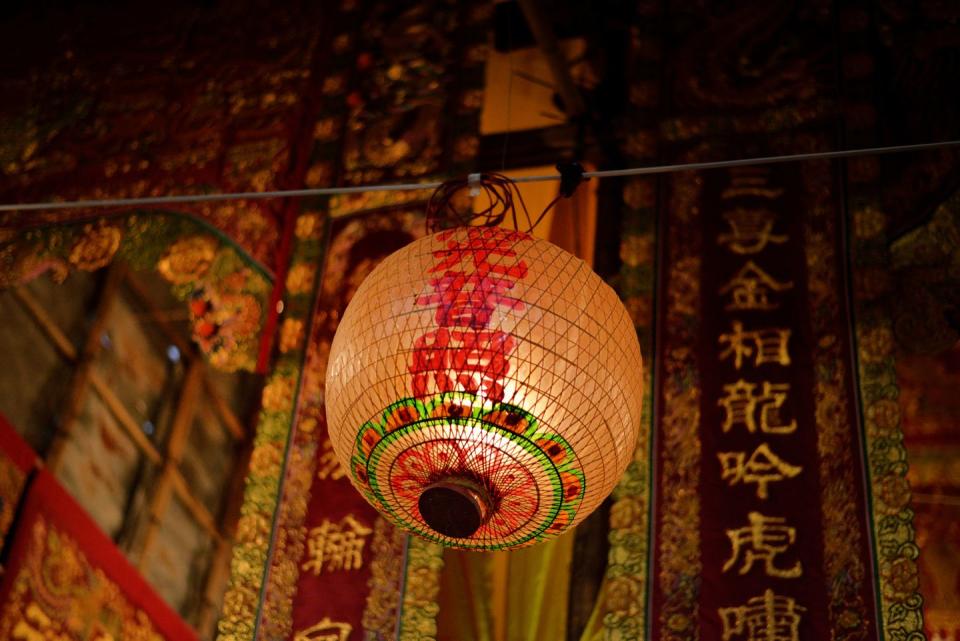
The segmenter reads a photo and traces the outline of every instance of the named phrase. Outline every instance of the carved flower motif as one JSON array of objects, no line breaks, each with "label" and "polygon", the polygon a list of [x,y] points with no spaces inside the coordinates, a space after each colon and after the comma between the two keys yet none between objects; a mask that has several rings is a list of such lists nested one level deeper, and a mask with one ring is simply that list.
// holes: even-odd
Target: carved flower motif
[{"label": "carved flower motif", "polygon": [[301,346],[304,335],[304,323],[302,319],[288,318],[281,324],[279,347],[281,353],[287,353],[297,349]]},{"label": "carved flower motif", "polygon": [[893,348],[893,335],[889,328],[883,327],[876,327],[866,332],[863,336],[860,343],[861,351],[864,361],[876,363],[882,361],[888,357]]},{"label": "carved flower motif", "polygon": [[906,507],[910,500],[911,495],[909,485],[905,478],[897,476],[890,476],[883,479],[875,491],[879,497],[890,511],[897,512]]},{"label": "carved flower motif", "polygon": [[303,214],[299,216],[296,223],[295,232],[296,237],[300,239],[317,238],[322,230],[322,218],[320,214],[311,212]]},{"label": "carved flower motif", "polygon": [[259,476],[269,475],[275,473],[279,467],[281,460],[281,453],[275,444],[267,443],[254,448],[251,454],[250,465],[250,470],[251,474]]},{"label": "carved flower motif", "polygon": [[918,585],[918,581],[916,565],[912,559],[906,558],[899,558],[890,565],[884,573],[886,576],[888,585],[897,593],[902,594],[908,594],[916,591]]},{"label": "carved flower motif", "polygon": [[620,250],[620,258],[627,264],[634,267],[646,264],[652,263],[654,249],[652,236],[648,235],[632,235],[625,236],[621,243]]},{"label": "carved flower motif", "polygon": [[309,167],[305,179],[305,184],[309,187],[319,187],[326,186],[331,180],[333,170],[331,164],[326,162],[319,162]]},{"label": "carved flower motif", "polygon": [[183,284],[195,281],[202,277],[210,269],[216,254],[218,243],[214,238],[207,236],[192,236],[178,241],[169,247],[157,265],[157,269],[166,280],[174,284]]},{"label": "carved flower motif", "polygon": [[637,524],[639,518],[642,514],[642,510],[640,505],[634,498],[624,498],[614,503],[611,509],[610,518],[610,525],[612,529],[622,529],[631,527]]},{"label": "carved flower motif", "polygon": [[293,378],[289,376],[280,376],[276,376],[264,387],[262,395],[262,406],[268,411],[282,411],[288,409],[292,402],[294,382]]},{"label": "carved flower motif", "polygon": [[220,327],[220,338],[235,339],[241,339],[255,335],[259,329],[261,310],[259,303],[253,295],[247,294],[225,294],[220,297],[220,303],[213,315],[213,319]]},{"label": "carved flower motif", "polygon": [[873,422],[881,435],[888,433],[892,430],[895,430],[899,424],[901,414],[899,405],[896,401],[889,399],[881,399],[868,406],[866,412],[867,418]]},{"label": "carved flower motif", "polygon": [[265,542],[270,530],[270,525],[266,518],[256,513],[243,516],[237,521],[236,541],[251,543],[261,546]]},{"label": "carved flower motif", "polygon": [[862,620],[859,614],[855,610],[849,609],[845,609],[838,618],[838,622],[842,628],[851,629],[861,625]]},{"label": "carved flower motif", "polygon": [[306,294],[311,291],[316,271],[316,267],[309,263],[299,263],[291,268],[286,280],[286,287],[291,294]]},{"label": "carved flower motif", "polygon": [[673,614],[668,618],[667,625],[669,629],[675,632],[682,632],[690,627],[691,623],[689,617],[679,614]]},{"label": "carved flower motif", "polygon": [[436,597],[439,587],[439,573],[429,568],[418,568],[411,573],[410,580],[408,584],[408,593],[407,601],[419,605],[425,605],[431,603]]},{"label": "carved flower motif", "polygon": [[69,262],[77,268],[87,271],[92,271],[105,266],[110,263],[119,247],[122,236],[120,229],[112,226],[101,226],[85,225],[81,238],[76,241],[71,250],[69,258]]},{"label": "carved flower motif", "polygon": [[607,587],[606,601],[607,609],[612,612],[625,612],[636,606],[639,596],[639,587],[636,581],[626,576],[620,576],[610,581]]}]

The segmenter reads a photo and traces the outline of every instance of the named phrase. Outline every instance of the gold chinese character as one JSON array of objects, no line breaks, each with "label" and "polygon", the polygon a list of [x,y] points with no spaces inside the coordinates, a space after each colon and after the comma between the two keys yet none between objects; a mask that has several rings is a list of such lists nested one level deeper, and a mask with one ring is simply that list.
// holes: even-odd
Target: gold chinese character
[{"label": "gold chinese character", "polygon": [[753,209],[737,208],[722,214],[731,229],[730,233],[721,234],[717,239],[718,244],[725,245],[732,251],[741,255],[758,253],[764,249],[768,243],[782,244],[788,240],[788,235],[773,235],[773,228],[775,221],[775,213],[765,209]]},{"label": "gold chinese character", "polygon": [[317,477],[322,480],[339,480],[345,478],[346,475],[336,456],[331,442],[329,438],[324,437],[321,447],[322,451],[320,456]]},{"label": "gold chinese character", "polygon": [[769,302],[769,293],[784,291],[793,287],[793,282],[782,283],[777,281],[759,267],[752,261],[748,261],[732,279],[719,290],[720,295],[730,294],[731,302],[725,306],[727,310],[769,310],[776,309],[780,304]]},{"label": "gold chinese character", "polygon": [[725,573],[735,565],[743,552],[743,562],[738,572],[741,575],[747,574],[752,568],[755,561],[763,561],[766,576],[779,578],[796,578],[803,575],[800,560],[788,569],[779,568],[775,566],[776,557],[796,541],[796,529],[785,525],[787,519],[779,517],[768,517],[754,511],[748,514],[749,525],[738,529],[725,530],[732,548],[731,556],[722,568]]},{"label": "gold chinese character", "polygon": [[721,480],[727,480],[730,486],[740,483],[757,483],[757,497],[761,499],[768,499],[768,483],[795,477],[802,471],[802,467],[786,463],[771,451],[766,443],[762,443],[747,459],[746,452],[719,452],[718,456],[722,471]]},{"label": "gold chinese character", "polygon": [[793,598],[777,595],[770,589],[766,589],[763,595],[749,599],[745,605],[718,609],[723,628],[722,641],[728,641],[734,635],[745,636],[746,641],[799,641],[799,625],[801,618],[800,613],[805,612],[806,608],[799,606]]},{"label": "gold chinese character", "polygon": [[321,525],[310,530],[307,539],[307,550],[308,558],[301,567],[318,575],[325,571],[352,570],[361,568],[363,564],[362,554],[367,536],[373,531],[359,522],[351,515],[347,515],[338,524],[325,519]]},{"label": "gold chinese character", "polygon": [[352,631],[352,626],[344,622],[332,622],[329,617],[325,617],[320,622],[310,627],[297,632],[294,635],[293,641],[347,641]]},{"label": "gold chinese character", "polygon": [[744,331],[742,322],[733,320],[731,333],[721,335],[717,341],[722,345],[726,343],[730,346],[718,356],[720,360],[733,356],[735,369],[740,370],[744,357],[754,356],[754,365],[758,366],[765,363],[774,363],[789,367],[791,362],[788,349],[788,343],[792,330],[779,328],[748,331]]},{"label": "gold chinese character", "polygon": [[35,601],[31,601],[24,610],[23,617],[14,624],[12,628],[13,639],[25,641],[69,641],[70,637],[63,627],[62,622],[53,620]]},{"label": "gold chinese character", "polygon": [[727,395],[718,400],[718,404],[725,409],[725,419],[722,427],[724,433],[728,432],[736,424],[743,424],[750,433],[755,433],[757,428],[756,411],[759,407],[760,425],[761,432],[772,434],[789,434],[796,430],[797,425],[795,420],[783,424],[779,411],[786,399],[790,384],[773,384],[764,380],[762,384],[762,392],[755,395],[754,391],[758,385],[740,379],[736,383],[722,386]]}]

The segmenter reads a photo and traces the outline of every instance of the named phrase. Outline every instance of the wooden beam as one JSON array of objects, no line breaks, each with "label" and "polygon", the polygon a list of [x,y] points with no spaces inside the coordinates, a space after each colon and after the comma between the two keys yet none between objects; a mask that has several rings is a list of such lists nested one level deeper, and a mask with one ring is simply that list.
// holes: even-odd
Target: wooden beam
[{"label": "wooden beam", "polygon": [[568,64],[560,47],[552,26],[545,16],[541,6],[540,0],[519,0],[519,4],[537,43],[547,60],[556,87],[563,101],[565,110],[570,119],[576,119],[587,111],[582,97],[571,76]]},{"label": "wooden beam", "polygon": [[247,431],[243,425],[233,412],[229,405],[209,378],[204,378],[204,386],[207,397],[212,401],[219,417],[235,440],[240,441],[244,440],[247,435]]},{"label": "wooden beam", "polygon": [[[136,558],[137,567],[143,572],[146,568],[147,556],[158,535],[163,518],[168,508],[175,487],[180,486],[186,490],[186,485],[179,472],[178,468],[194,417],[198,397],[203,380],[201,363],[193,361],[188,368],[175,412],[166,451],[162,461],[161,475],[149,500],[149,521]],[[182,498],[187,505],[192,496]]]},{"label": "wooden beam", "polygon": [[178,471],[171,475],[173,482],[173,486],[178,497],[193,517],[209,535],[215,542],[219,542],[223,537],[217,526],[216,521],[206,508],[191,492],[184,478]]},{"label": "wooden beam", "polygon": [[206,580],[196,626],[201,638],[213,638],[221,607],[221,599],[230,575],[230,562],[232,547],[232,542],[228,539],[222,539],[218,542]]},{"label": "wooden beam", "polygon": [[161,465],[164,457],[143,431],[140,425],[129,412],[123,403],[98,372],[91,370],[89,374],[89,384],[96,392],[113,415],[142,452],[153,464]]},{"label": "wooden beam", "polygon": [[36,322],[51,341],[62,356],[71,362],[76,362],[78,355],[78,350],[69,339],[42,305],[23,287],[19,287],[12,290],[13,295],[21,305]]},{"label": "wooden beam", "polygon": [[77,360],[77,364],[63,408],[59,428],[52,441],[44,462],[54,475],[61,464],[66,443],[73,429],[81,408],[88,386],[94,360],[100,349],[100,336],[107,321],[110,309],[116,296],[122,273],[122,267],[115,263],[108,270],[105,281],[97,302],[93,320],[88,331],[84,345]]}]

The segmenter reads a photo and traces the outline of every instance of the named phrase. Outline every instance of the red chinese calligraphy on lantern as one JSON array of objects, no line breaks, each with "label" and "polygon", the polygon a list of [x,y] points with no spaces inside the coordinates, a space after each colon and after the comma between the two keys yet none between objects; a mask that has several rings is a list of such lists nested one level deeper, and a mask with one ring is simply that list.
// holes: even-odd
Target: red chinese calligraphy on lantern
[{"label": "red chinese calligraphy on lantern", "polygon": [[437,275],[429,281],[433,292],[417,296],[416,305],[436,307],[435,318],[438,327],[416,338],[409,368],[414,396],[428,396],[432,384],[437,392],[462,391],[482,395],[493,400],[502,400],[504,396],[503,380],[510,371],[509,356],[517,344],[515,339],[506,332],[488,329],[497,309],[522,310],[525,303],[509,294],[518,281],[527,276],[528,267],[513,248],[517,242],[531,239],[526,233],[487,227],[470,227],[465,238],[454,237],[451,231],[439,236],[445,247],[432,253],[438,261],[428,272]]}]

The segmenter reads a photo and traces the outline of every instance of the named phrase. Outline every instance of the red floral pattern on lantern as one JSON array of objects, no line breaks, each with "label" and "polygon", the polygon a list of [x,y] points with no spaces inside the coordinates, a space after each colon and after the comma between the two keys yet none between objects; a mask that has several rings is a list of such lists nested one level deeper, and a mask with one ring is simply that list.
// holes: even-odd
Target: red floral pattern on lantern
[{"label": "red floral pattern on lantern", "polygon": [[417,504],[426,486],[448,477],[473,478],[491,498],[493,509],[488,519],[472,537],[479,539],[507,536],[529,523],[539,508],[537,485],[529,471],[500,449],[492,445],[477,442],[445,439],[426,442],[405,450],[398,456],[389,481],[392,492],[409,515],[422,523]]}]

